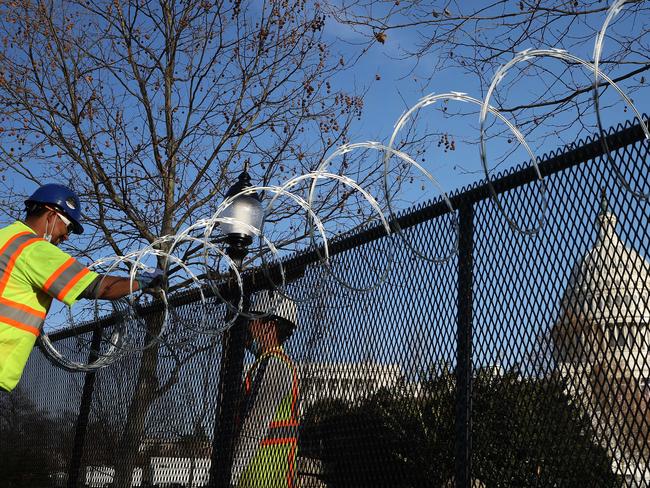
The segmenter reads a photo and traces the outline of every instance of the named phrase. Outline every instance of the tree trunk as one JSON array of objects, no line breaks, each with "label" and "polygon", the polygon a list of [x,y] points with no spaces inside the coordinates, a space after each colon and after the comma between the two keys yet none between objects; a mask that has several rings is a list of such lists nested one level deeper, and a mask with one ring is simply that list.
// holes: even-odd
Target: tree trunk
[{"label": "tree trunk", "polygon": [[[158,396],[159,379],[157,373],[160,345],[156,343],[143,351],[134,394],[128,412],[126,421],[118,449],[115,465],[115,474],[113,486],[117,488],[131,488],[134,468],[136,467],[139,448],[145,432],[146,420],[151,406]],[[162,324],[162,314],[154,314],[146,318],[150,335],[155,337],[159,334]]]}]

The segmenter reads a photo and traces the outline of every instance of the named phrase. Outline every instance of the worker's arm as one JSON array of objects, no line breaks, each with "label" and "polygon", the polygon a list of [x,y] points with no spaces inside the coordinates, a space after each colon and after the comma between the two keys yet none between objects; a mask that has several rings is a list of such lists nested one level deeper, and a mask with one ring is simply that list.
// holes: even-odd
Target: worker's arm
[{"label": "worker's arm", "polygon": [[106,300],[114,300],[127,295],[133,291],[143,290],[149,288],[155,288],[162,285],[164,273],[161,269],[156,268],[152,271],[141,270],[136,275],[132,283],[130,278],[122,278],[121,276],[99,275],[86,288],[79,296],[79,298],[100,298]]},{"label": "worker's arm", "polygon": [[20,268],[26,280],[36,288],[41,290],[56,299],[71,307],[76,302],[82,292],[90,287],[100,276],[54,245],[44,240],[38,239],[21,253]]},{"label": "worker's arm", "polygon": [[79,298],[94,299],[106,299],[111,300],[123,297],[134,291],[139,290],[139,284],[135,279],[132,284],[129,278],[106,275],[100,275],[80,294]]},{"label": "worker's arm", "polygon": [[106,275],[99,275],[86,288],[79,296],[80,298],[93,299],[106,299],[111,300],[118,299],[138,290],[161,286],[163,279],[164,272],[158,268],[152,271],[139,271],[132,282],[129,278]]},{"label": "worker's arm", "polygon": [[241,428],[234,444],[231,486],[237,486],[244,471],[250,463],[260,446],[260,442],[266,437],[270,423],[274,418],[277,409],[283,398],[291,392],[292,382],[292,377],[285,363],[280,359],[271,355],[264,363],[259,366],[252,382],[251,391],[240,415]]},{"label": "worker's arm", "polygon": [[78,298],[95,299],[117,299],[127,295],[131,292],[147,288],[154,288],[162,284],[164,274],[161,269],[139,269],[131,287],[129,278],[97,274],[49,242],[43,240],[39,240],[23,250],[23,257],[21,264],[24,273],[28,280],[36,287],[68,305],[73,305]]},{"label": "worker's arm", "polygon": [[131,285],[131,280],[128,278],[104,275],[100,281],[98,293],[98,298],[103,299],[116,299],[127,295],[133,291],[139,290],[139,283],[135,279]]}]

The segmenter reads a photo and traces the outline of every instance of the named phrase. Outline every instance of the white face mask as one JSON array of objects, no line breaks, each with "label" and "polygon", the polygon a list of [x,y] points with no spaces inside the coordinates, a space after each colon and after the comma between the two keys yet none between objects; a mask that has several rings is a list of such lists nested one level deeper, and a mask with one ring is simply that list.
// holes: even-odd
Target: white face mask
[{"label": "white face mask", "polygon": [[70,224],[70,221],[63,217],[57,213],[55,213],[56,216],[54,222],[50,231],[48,233],[48,224],[46,221],[45,233],[44,231],[43,239],[47,241],[47,242],[51,242],[52,236],[51,230],[52,231],[53,231],[56,225],[56,220],[57,218],[61,220],[66,226],[67,228]]},{"label": "white face mask", "polygon": [[43,237],[43,239],[47,241],[47,242],[51,242],[52,237],[52,233],[51,232],[53,231],[56,224],[56,217],[52,226],[52,227],[48,232],[48,222],[46,222],[45,231]]}]

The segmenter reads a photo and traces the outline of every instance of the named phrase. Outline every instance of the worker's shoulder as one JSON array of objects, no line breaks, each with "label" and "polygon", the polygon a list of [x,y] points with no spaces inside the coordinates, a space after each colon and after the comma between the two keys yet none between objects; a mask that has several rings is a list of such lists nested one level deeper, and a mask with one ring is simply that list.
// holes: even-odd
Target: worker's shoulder
[{"label": "worker's shoulder", "polygon": [[22,254],[28,249],[41,243],[49,244],[48,242],[38,237],[30,227],[20,221],[17,221],[0,229],[0,252],[13,254],[18,251]]},{"label": "worker's shoulder", "polygon": [[20,248],[20,253],[22,258],[27,258],[33,255],[37,255],[46,258],[55,260],[57,259],[67,259],[71,257],[70,255],[45,239],[38,237],[30,227],[20,221],[16,221],[0,230],[0,246],[8,245],[10,241],[14,245],[7,250],[14,248]]},{"label": "worker's shoulder", "polygon": [[0,229],[0,237],[4,240],[11,238],[12,236],[20,234],[25,235],[30,235],[33,237],[35,237],[34,231],[27,225],[20,221],[16,221],[1,228]]},{"label": "worker's shoulder", "polygon": [[60,264],[61,261],[66,261],[72,257],[72,256],[51,243],[43,239],[39,239],[30,244],[23,252],[23,257],[26,259],[36,258],[47,262],[52,265]]},{"label": "worker's shoulder", "polygon": [[279,349],[265,353],[262,361],[275,365],[280,365],[292,368],[293,366],[293,362],[283,350]]}]

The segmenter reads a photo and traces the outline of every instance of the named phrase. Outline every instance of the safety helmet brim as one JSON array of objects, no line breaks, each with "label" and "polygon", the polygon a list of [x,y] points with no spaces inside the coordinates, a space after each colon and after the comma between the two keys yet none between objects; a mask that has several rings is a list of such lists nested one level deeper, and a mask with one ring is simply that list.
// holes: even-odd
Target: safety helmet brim
[{"label": "safety helmet brim", "polygon": [[250,311],[253,316],[258,315],[260,320],[274,320],[278,323],[278,327],[286,332],[287,337],[291,335],[297,327],[298,319],[297,306],[295,302],[284,296],[276,295],[268,290],[263,290],[252,296]]},{"label": "safety helmet brim", "polygon": [[84,230],[83,226],[75,219],[69,215],[64,212],[63,212],[71,221],[73,225],[72,232],[76,234],[83,234]]}]

